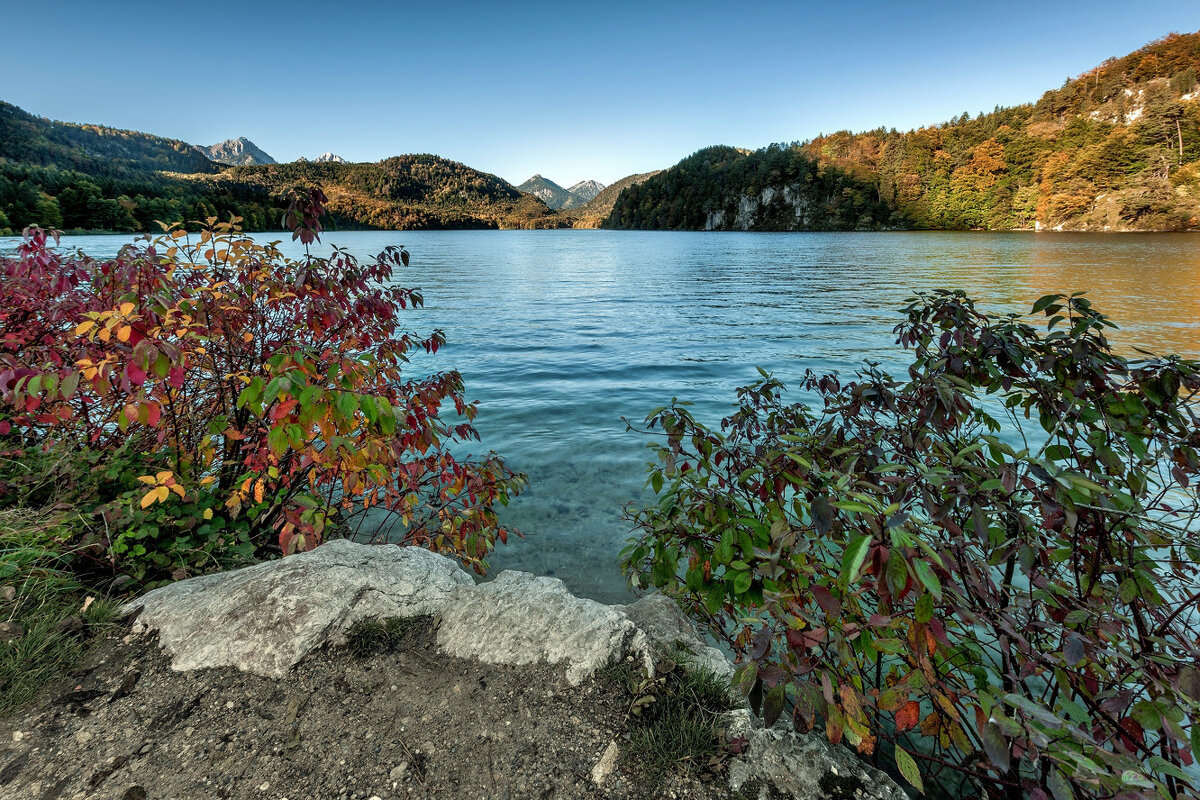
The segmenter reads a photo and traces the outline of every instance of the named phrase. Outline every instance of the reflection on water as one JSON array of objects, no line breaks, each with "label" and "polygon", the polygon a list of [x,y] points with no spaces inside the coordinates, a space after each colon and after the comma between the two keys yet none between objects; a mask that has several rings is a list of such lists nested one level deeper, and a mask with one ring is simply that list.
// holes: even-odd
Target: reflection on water
[{"label": "reflection on water", "polygon": [[[762,234],[575,231],[507,232],[330,232],[325,239],[366,256],[389,244],[406,244],[414,264],[400,279],[425,290],[426,308],[409,315],[413,329],[444,328],[449,345],[422,368],[456,368],[464,373],[469,396],[479,401],[484,447],[494,448],[531,477],[531,488],[506,511],[507,519],[527,532],[527,538],[500,550],[493,564],[561,577],[577,593],[612,602],[626,597],[613,559],[630,532],[619,512],[624,504],[645,499],[643,484],[648,454],[641,437],[625,432],[622,415],[636,421],[672,397],[694,400],[698,416],[715,423],[729,408],[735,387],[755,379],[759,365],[794,383],[806,369],[851,371],[867,357],[896,368],[903,359],[892,338],[898,308],[914,289],[966,288],[986,309],[1024,311],[1043,293],[1086,290],[1093,303],[1121,325],[1116,344],[1200,357],[1200,237],[1192,235],[909,233]],[[65,238],[94,255],[112,254],[128,237]]]}]

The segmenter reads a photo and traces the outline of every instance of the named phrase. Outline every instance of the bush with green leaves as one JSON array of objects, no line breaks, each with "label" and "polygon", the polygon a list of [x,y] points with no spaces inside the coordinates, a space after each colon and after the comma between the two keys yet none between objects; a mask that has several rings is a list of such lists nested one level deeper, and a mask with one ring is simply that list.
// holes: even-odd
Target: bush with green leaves
[{"label": "bush with green leaves", "polygon": [[[420,291],[395,285],[395,273],[409,264],[409,252],[394,245],[363,261],[337,247],[321,258],[308,250],[319,238],[325,197],[318,188],[294,193],[285,222],[307,249],[303,258],[288,258],[274,243],[262,244],[240,232],[237,217],[224,224],[211,217],[197,234],[169,224],[161,237],[125,246],[115,258],[99,260],[55,248],[56,233],[30,228],[14,256],[0,258],[0,454],[22,460],[37,452],[99,453],[98,468],[117,481],[121,494],[102,507],[91,555],[115,571],[147,584],[249,559],[313,549],[347,522],[374,510],[395,530],[391,539],[451,554],[482,573],[491,549],[510,535],[495,511],[525,484],[495,453],[463,453],[474,439],[476,406],[465,399],[462,377],[456,370],[409,374],[416,353],[434,354],[444,343],[443,332],[417,333],[404,328],[404,311],[424,304]],[[0,473],[0,493],[12,491]]]},{"label": "bush with green leaves", "polygon": [[715,430],[676,402],[649,415],[650,432],[662,435],[650,479],[659,501],[633,514],[643,533],[622,552],[623,565],[635,585],[653,584],[672,595],[734,649],[742,663],[734,681],[772,722],[787,710],[802,730],[821,724],[829,738],[894,767],[917,789],[1044,799],[1181,796],[1200,786],[1192,761],[1200,750],[1200,679],[1197,480],[1200,476],[1200,362],[1173,356],[1127,358],[1115,352],[1106,335],[1115,326],[1079,294],[1044,296],[1032,310],[1049,318],[1044,331],[1023,316],[983,314],[962,292],[941,291],[911,299],[895,332],[913,361],[900,379],[869,363],[851,380],[807,373],[802,387],[815,406],[785,401],[783,384],[769,376],[738,391],[739,408]]}]

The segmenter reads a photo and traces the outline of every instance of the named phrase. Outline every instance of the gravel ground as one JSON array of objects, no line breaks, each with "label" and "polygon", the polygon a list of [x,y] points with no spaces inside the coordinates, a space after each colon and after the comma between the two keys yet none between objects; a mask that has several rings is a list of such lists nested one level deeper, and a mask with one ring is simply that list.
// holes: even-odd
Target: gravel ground
[{"label": "gravel ground", "polygon": [[603,783],[593,781],[593,770],[613,741],[621,747],[629,699],[614,681],[601,677],[571,688],[561,668],[491,666],[439,654],[431,625],[422,623],[388,651],[359,656],[343,648],[318,652],[281,680],[266,679],[227,668],[185,673],[173,672],[156,645],[118,631],[96,647],[66,683],[50,687],[30,706],[0,722],[0,796],[10,800],[109,798],[116,800],[183,800],[215,798],[378,800],[421,798],[516,800],[562,798],[728,798],[722,775],[699,779],[681,773],[660,786],[648,786],[621,758]]}]

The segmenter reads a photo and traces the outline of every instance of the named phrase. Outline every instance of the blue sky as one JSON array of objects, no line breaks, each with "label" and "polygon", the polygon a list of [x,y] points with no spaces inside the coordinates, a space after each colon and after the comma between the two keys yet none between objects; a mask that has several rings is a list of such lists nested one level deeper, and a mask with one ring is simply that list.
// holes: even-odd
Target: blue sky
[{"label": "blue sky", "polygon": [[332,151],[352,160],[371,161],[399,153],[434,152],[518,183],[537,171],[564,185],[589,177],[608,183],[627,174],[665,167],[703,146],[718,144],[755,147],[841,129],[908,128],[1030,100],[1111,56],[1121,56],[1166,33],[1200,30],[1200,4],[1192,0],[1120,2],[779,2],[464,2],[307,2],[175,3],[57,0],[51,15],[46,4],[0,0],[5,32],[0,54],[0,98],[48,118],[136,129],[204,144],[244,134],[280,161]]}]

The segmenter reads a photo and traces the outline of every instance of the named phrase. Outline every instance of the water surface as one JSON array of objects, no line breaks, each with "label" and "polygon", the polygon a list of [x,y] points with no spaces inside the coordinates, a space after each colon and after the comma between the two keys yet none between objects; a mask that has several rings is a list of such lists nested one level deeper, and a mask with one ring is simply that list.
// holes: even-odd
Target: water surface
[{"label": "water surface", "polygon": [[[645,499],[645,438],[626,432],[622,417],[638,420],[673,397],[692,400],[700,417],[714,423],[729,410],[735,387],[756,379],[759,365],[794,383],[806,370],[851,372],[867,358],[898,367],[903,358],[891,335],[902,303],[915,289],[966,288],[985,309],[1019,311],[1045,292],[1086,290],[1096,306],[1122,324],[1116,343],[1200,357],[1200,236],[1184,234],[789,233],[785,234],[573,231],[327,232],[325,239],[366,257],[391,244],[405,244],[414,258],[400,282],[424,289],[426,307],[409,315],[414,330],[445,329],[449,343],[431,363],[463,372],[470,398],[479,401],[478,425],[485,443],[530,477],[531,489],[506,510],[506,518],[527,536],[499,550],[492,564],[560,577],[577,593],[613,603],[627,598],[614,558],[631,531],[620,515],[623,505]],[[129,235],[64,238],[93,255],[112,255]]]}]

